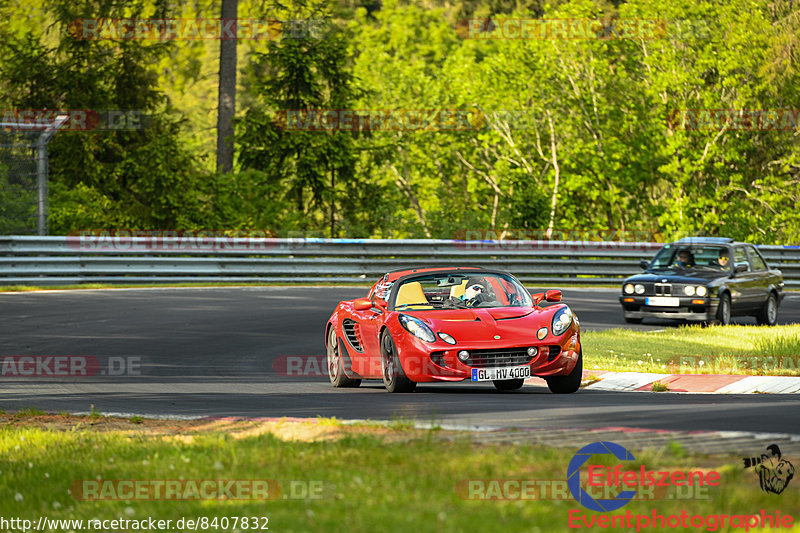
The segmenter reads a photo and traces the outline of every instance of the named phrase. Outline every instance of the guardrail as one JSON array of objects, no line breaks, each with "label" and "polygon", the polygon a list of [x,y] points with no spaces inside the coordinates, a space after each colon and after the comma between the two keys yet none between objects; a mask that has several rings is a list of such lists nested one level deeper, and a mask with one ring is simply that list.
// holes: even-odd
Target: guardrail
[{"label": "guardrail", "polygon": [[[663,244],[642,242],[578,241],[470,241],[414,239],[282,239],[203,237],[78,237],[0,236],[0,285],[39,285],[93,283],[232,282],[358,282],[370,284],[385,272],[406,267],[476,265],[508,270],[528,284],[550,285],[569,284],[616,284],[624,277],[641,272],[638,261],[651,258]],[[768,263],[782,270],[787,287],[800,287],[800,246],[759,246]]]}]

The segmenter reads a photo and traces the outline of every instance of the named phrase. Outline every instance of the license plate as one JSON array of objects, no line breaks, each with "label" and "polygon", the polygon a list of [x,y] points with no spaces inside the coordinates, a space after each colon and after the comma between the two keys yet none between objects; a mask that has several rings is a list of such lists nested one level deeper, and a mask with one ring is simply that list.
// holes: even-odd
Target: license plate
[{"label": "license plate", "polygon": [[530,366],[520,366],[516,367],[472,369],[472,381],[481,381],[504,380],[526,378],[531,377],[531,370]]},{"label": "license plate", "polygon": [[649,306],[675,307],[678,307],[680,304],[679,298],[673,297],[647,297],[645,303]]}]

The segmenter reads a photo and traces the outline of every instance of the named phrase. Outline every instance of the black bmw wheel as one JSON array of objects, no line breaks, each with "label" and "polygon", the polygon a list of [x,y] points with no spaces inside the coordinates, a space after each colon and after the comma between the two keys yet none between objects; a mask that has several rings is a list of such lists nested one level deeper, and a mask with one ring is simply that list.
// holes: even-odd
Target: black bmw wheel
[{"label": "black bmw wheel", "polygon": [[730,296],[727,292],[722,294],[720,298],[719,306],[717,312],[715,324],[720,325],[729,325],[731,318],[731,301]]},{"label": "black bmw wheel", "polygon": [[339,352],[338,341],[334,326],[330,326],[329,331],[328,338],[326,343],[327,361],[326,365],[328,370],[329,378],[334,387],[343,388],[354,388],[360,386],[362,379],[354,379],[347,377],[344,371],[342,361]]},{"label": "black bmw wheel", "polygon": [[568,375],[562,376],[545,377],[549,390],[556,394],[567,394],[576,392],[580,387],[582,376],[582,349],[580,350],[577,362],[573,370]]},{"label": "black bmw wheel", "polygon": [[524,379],[520,378],[519,379],[499,380],[493,380],[493,383],[496,389],[500,391],[511,391],[520,389],[524,383]]},{"label": "black bmw wheel", "polygon": [[416,388],[416,383],[410,380],[406,375],[400,363],[396,346],[389,332],[385,331],[381,338],[381,357],[383,381],[388,392],[395,393],[411,392]]},{"label": "black bmw wheel", "polygon": [[777,299],[774,293],[770,293],[768,298],[758,315],[756,317],[758,325],[765,325],[772,326],[776,325],[777,321],[778,310]]}]

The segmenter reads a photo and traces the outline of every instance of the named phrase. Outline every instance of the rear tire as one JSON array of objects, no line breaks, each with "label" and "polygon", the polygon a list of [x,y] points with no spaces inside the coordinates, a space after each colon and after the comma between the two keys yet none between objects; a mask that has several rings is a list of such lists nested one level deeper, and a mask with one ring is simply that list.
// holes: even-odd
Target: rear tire
[{"label": "rear tire", "polygon": [[770,293],[768,298],[758,315],[756,315],[757,324],[762,325],[773,326],[777,324],[778,308],[777,299],[774,293]]},{"label": "rear tire", "polygon": [[389,332],[385,331],[381,337],[381,358],[383,381],[388,392],[393,393],[402,393],[413,392],[416,386],[416,382],[411,381],[406,375],[401,365],[395,344]]},{"label": "rear tire", "polygon": [[523,377],[518,379],[500,380],[493,380],[493,383],[496,389],[500,391],[511,391],[520,389],[524,385],[524,381]]},{"label": "rear tire", "polygon": [[327,361],[327,366],[329,378],[334,387],[341,388],[352,388],[359,387],[361,383],[361,379],[354,379],[347,377],[344,371],[342,360],[338,347],[338,339],[333,324],[329,329],[328,338],[326,343]]},{"label": "rear tire", "polygon": [[551,392],[557,394],[568,394],[576,392],[580,387],[582,376],[582,349],[580,350],[578,359],[574,368],[568,375],[547,377],[545,379]]}]

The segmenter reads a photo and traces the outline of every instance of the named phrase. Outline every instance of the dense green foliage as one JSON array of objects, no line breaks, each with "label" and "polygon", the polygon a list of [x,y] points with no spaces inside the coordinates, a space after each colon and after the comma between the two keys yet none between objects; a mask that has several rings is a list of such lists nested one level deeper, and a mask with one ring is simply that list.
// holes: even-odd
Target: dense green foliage
[{"label": "dense green foliage", "polygon": [[[110,0],[51,1],[32,11],[27,3],[0,4],[0,15],[10,23],[0,27],[0,109],[140,109],[152,117],[144,131],[60,132],[51,143],[51,233],[88,228],[257,228],[287,234],[366,237],[459,237],[472,230],[560,232],[574,230],[649,231],[665,239],[686,234],[726,235],[761,243],[796,243],[800,237],[800,131],[725,128],[683,130],[670,123],[676,109],[800,109],[800,11],[789,0],[712,2],[639,0],[612,3],[587,0],[540,2],[398,0],[322,3],[239,2],[239,18],[325,20],[307,35],[240,43],[235,172],[219,175],[214,170],[218,41],[74,40],[67,30],[71,20],[83,17],[218,17],[219,4],[138,0],[123,7]],[[281,127],[281,112],[318,109],[391,110],[461,110],[480,117],[470,129],[435,131],[295,131]],[[469,39],[470,17],[569,19],[660,19],[667,22],[651,39]]]}]

